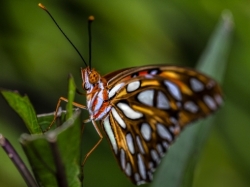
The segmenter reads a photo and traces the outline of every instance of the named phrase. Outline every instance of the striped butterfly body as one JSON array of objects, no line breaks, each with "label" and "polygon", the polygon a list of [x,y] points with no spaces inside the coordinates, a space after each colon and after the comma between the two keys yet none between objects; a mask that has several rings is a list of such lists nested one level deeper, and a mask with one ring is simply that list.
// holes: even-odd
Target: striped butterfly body
[{"label": "striped butterfly body", "polygon": [[185,125],[193,121],[204,117],[215,111],[222,104],[222,95],[221,90],[217,83],[212,79],[192,69],[173,66],[159,65],[147,66],[123,69],[111,73],[101,77],[99,73],[88,67],[81,70],[83,82],[83,87],[87,93],[87,106],[92,122],[96,128],[95,121],[100,120],[103,128],[110,142],[114,154],[119,164],[121,169],[131,180],[134,184],[138,185],[152,181],[154,171],[171,144],[175,139]]}]

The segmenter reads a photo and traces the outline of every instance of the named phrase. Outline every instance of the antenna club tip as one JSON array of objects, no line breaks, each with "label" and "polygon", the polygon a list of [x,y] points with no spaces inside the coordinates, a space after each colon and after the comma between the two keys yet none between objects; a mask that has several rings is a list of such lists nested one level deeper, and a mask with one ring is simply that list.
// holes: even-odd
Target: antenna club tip
[{"label": "antenna club tip", "polygon": [[90,15],[92,16],[89,16],[88,20],[90,21],[94,21],[95,17],[94,19],[94,16]]},{"label": "antenna club tip", "polygon": [[43,9],[46,10],[46,8],[43,4],[39,3],[38,6]]}]

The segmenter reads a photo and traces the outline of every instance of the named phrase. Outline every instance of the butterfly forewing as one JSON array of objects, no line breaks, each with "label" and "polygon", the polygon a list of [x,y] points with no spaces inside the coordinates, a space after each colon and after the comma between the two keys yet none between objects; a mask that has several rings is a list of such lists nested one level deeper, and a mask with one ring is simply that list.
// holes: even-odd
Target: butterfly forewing
[{"label": "butterfly forewing", "polygon": [[170,145],[183,127],[187,124],[193,121],[208,115],[217,109],[222,104],[221,90],[215,81],[208,77],[196,71],[190,69],[173,66],[145,66],[138,68],[132,68],[126,69],[115,74],[105,76],[108,82],[110,104],[112,108],[108,115],[103,121],[103,127],[108,136],[116,158],[122,170],[134,183],[138,185],[152,180],[154,171]]}]

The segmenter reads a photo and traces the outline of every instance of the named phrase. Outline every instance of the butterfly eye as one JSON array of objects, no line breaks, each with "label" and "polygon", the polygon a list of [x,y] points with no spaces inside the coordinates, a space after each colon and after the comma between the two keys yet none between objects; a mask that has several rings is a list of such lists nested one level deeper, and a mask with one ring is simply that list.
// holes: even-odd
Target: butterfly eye
[{"label": "butterfly eye", "polygon": [[91,86],[90,87],[90,83],[86,82],[84,84],[84,88],[85,90],[89,90]]}]

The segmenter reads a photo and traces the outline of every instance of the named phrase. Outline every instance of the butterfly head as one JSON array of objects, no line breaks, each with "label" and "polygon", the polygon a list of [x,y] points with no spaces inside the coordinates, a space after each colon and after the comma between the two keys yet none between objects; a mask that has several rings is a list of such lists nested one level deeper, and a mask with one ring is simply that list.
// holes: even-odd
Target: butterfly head
[{"label": "butterfly head", "polygon": [[82,78],[83,82],[83,88],[86,90],[92,90],[93,86],[94,87],[100,82],[101,78],[100,74],[96,71],[94,69],[90,69],[88,66],[87,68],[81,69]]}]

